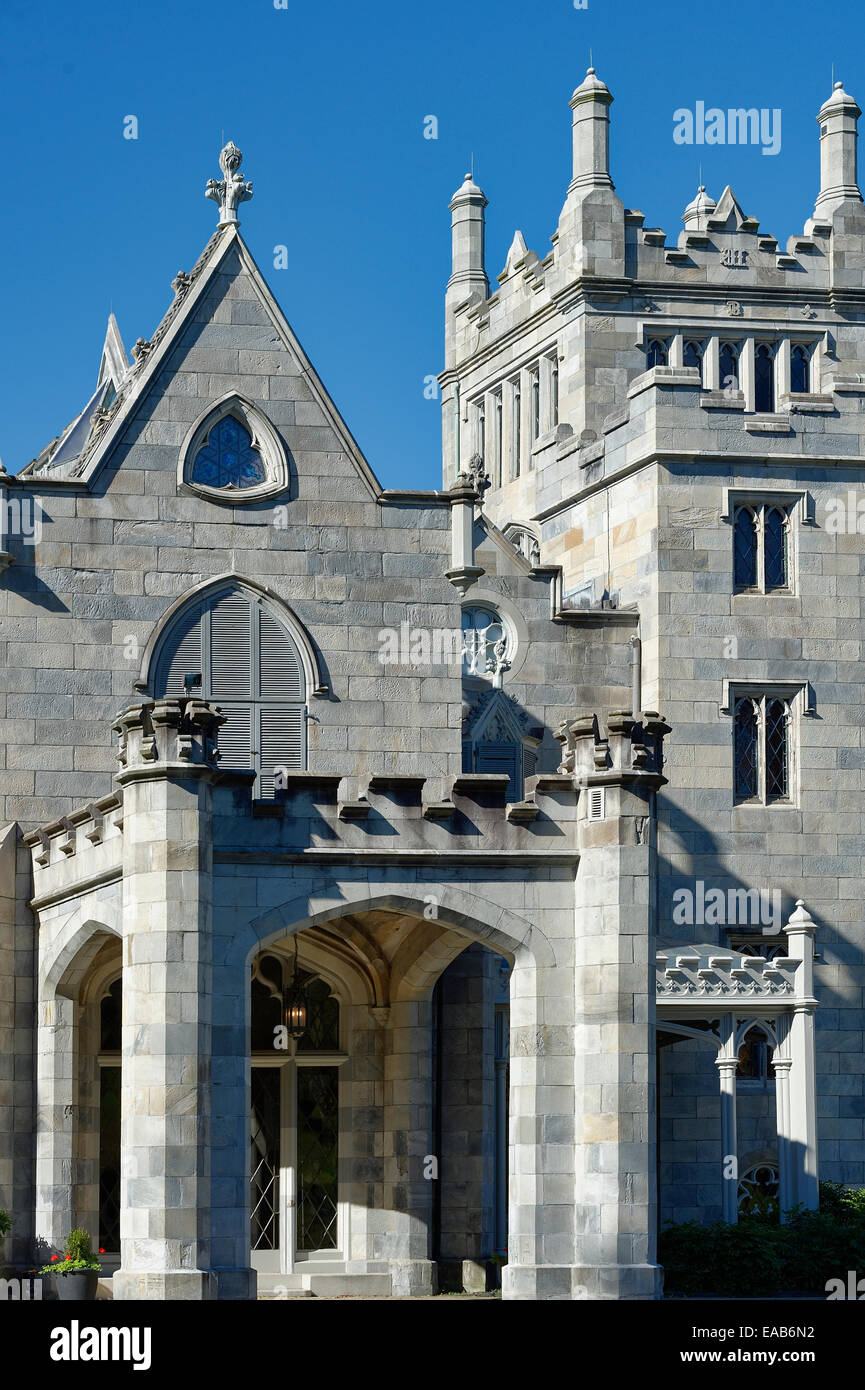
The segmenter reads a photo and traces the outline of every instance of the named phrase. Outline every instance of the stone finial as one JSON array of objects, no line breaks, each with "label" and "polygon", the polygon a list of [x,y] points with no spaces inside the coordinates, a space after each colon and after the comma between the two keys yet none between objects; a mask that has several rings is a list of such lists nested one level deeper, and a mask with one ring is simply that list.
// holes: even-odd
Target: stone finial
[{"label": "stone finial", "polygon": [[219,204],[219,227],[238,224],[237,208],[240,203],[250,200],[253,195],[253,186],[251,181],[245,181],[239,170],[242,159],[242,153],[230,140],[220,153],[219,164],[224,176],[223,180],[208,179],[204,195]]}]

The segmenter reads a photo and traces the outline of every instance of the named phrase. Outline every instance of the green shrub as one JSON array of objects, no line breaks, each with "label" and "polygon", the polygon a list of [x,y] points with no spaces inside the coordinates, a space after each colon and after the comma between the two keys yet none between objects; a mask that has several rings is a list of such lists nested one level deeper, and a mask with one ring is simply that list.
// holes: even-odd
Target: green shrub
[{"label": "green shrub", "polygon": [[10,1232],[12,1223],[9,1214],[4,1210],[0,1208],[0,1239],[4,1238]]},{"label": "green shrub", "polygon": [[667,1225],[659,1240],[659,1259],[665,1270],[665,1290],[685,1294],[713,1294],[719,1297],[757,1297],[784,1291],[822,1292],[830,1278],[843,1277],[848,1269],[865,1270],[865,1189],[849,1189],[838,1183],[820,1183],[821,1210],[815,1212],[799,1207],[790,1212],[783,1226],[769,1213],[743,1215],[735,1226],[720,1221],[703,1226],[693,1222]]}]

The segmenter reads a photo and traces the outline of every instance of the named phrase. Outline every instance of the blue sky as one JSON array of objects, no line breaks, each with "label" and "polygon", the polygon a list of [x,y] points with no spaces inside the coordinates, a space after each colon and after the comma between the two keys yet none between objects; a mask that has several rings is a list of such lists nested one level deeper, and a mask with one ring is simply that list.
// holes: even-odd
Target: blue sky
[{"label": "blue sky", "polygon": [[[127,345],[151,334],[171,299],[170,281],[179,268],[189,269],[215,226],[216,206],[202,195],[225,137],[239,144],[256,196],[241,209],[242,232],[291,323],[379,478],[390,487],[434,487],[440,484],[440,407],[423,395],[424,378],[442,367],[443,296],[450,265],[449,201],[474,155],[476,176],[487,196],[488,274],[500,272],[516,226],[540,257],[547,253],[570,176],[570,94],[585,73],[590,47],[597,70],[613,91],[612,171],[619,195],[675,240],[702,161],[704,182],[715,198],[729,181],[745,210],[781,240],[801,229],[813,206],[818,180],[817,110],[831,90],[832,70],[865,103],[862,0],[824,5],[734,1],[709,6],[594,0],[578,11],[571,0],[440,0],[434,5],[395,0],[371,4],[243,1],[59,4],[6,0],[0,20],[0,108],[5,136],[4,219],[5,276],[0,354],[0,457],[14,473],[75,415],[93,390],[107,315],[112,306]],[[673,141],[673,111],[703,101],[707,106],[781,108],[783,141],[776,157],[753,146],[682,146]],[[275,245],[288,246],[289,269],[273,269]],[[127,115],[138,117],[138,140],[122,138]],[[424,139],[424,117],[437,116],[438,140]]]}]

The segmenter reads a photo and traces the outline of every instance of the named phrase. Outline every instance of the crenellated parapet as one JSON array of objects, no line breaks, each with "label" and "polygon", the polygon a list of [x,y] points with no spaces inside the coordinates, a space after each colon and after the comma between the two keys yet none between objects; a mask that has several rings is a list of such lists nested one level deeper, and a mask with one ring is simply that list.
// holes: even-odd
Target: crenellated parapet
[{"label": "crenellated parapet", "polygon": [[627,711],[612,711],[607,714],[603,729],[596,713],[586,713],[560,726],[555,735],[563,748],[560,772],[572,774],[578,785],[587,787],[641,782],[653,788],[663,785],[667,780],[663,775],[663,740],[672,729],[657,712],[645,712],[637,718]]},{"label": "crenellated parapet", "polygon": [[116,779],[121,786],[132,780],[139,780],[168,775],[198,775],[218,772],[218,728],[226,721],[219,709],[198,699],[181,698],[145,701],[129,706],[118,718],[113,726],[119,741],[117,760],[120,766]]}]

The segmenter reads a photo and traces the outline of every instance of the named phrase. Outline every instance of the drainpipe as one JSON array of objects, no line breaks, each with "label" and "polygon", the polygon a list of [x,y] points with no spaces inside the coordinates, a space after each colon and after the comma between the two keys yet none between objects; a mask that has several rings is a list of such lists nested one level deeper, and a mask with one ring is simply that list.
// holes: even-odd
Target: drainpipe
[{"label": "drainpipe", "polygon": [[642,693],[641,686],[641,639],[633,635],[630,639],[630,659],[632,682],[632,716],[636,722],[641,718]]}]

